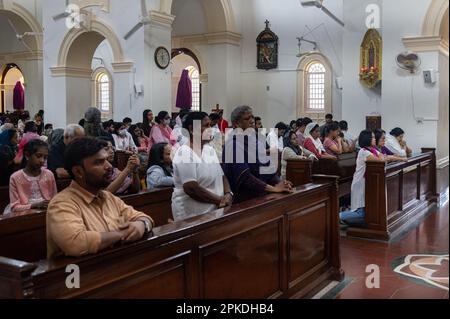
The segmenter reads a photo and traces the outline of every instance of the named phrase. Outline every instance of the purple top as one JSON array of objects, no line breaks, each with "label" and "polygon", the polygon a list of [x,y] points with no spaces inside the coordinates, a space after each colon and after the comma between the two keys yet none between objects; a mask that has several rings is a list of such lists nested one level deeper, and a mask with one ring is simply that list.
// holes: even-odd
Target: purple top
[{"label": "purple top", "polygon": [[380,151],[383,155],[391,156],[395,154],[391,152],[387,147],[383,146]]}]

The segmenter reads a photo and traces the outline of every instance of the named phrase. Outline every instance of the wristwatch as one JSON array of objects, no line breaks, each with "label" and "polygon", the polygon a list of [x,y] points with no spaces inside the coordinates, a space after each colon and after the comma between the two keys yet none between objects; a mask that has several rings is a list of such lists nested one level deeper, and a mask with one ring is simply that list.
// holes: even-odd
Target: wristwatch
[{"label": "wristwatch", "polygon": [[234,193],[230,191],[227,192],[223,195],[230,194],[234,199]]},{"label": "wristwatch", "polygon": [[144,223],[145,227],[145,231],[144,235],[148,234],[148,232],[149,234],[152,228],[148,220],[147,220],[141,219],[143,220],[139,220]]}]

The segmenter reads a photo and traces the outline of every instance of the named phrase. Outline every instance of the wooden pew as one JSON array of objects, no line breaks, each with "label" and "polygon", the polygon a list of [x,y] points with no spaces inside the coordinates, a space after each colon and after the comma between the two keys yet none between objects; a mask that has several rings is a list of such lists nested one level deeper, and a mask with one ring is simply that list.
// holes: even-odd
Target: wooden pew
[{"label": "wooden pew", "polygon": [[[0,256],[4,256],[25,261],[35,261],[46,257],[46,211],[31,210],[23,213],[0,216]],[[124,202],[149,215],[154,219],[156,226],[164,225],[172,218],[171,203],[172,188],[165,188],[159,190],[149,191],[123,197]]]},{"label": "wooden pew", "polygon": [[[331,178],[327,183],[309,184],[299,187],[293,194],[283,195],[278,193],[242,203],[228,210],[223,209],[190,219],[156,228],[150,237],[126,246],[121,245],[98,254],[79,258],[61,258],[30,263],[0,257],[0,298],[156,298],[160,299],[183,298],[191,299],[204,298],[296,298],[309,297],[333,280],[342,280],[344,275],[340,267],[338,206],[336,180]],[[66,267],[74,263],[80,268],[81,284],[80,289],[68,289],[65,284],[67,276]]]},{"label": "wooden pew", "polygon": [[435,149],[422,148],[422,154],[411,158],[406,162],[400,162],[389,164],[374,162],[367,162],[366,173],[365,199],[366,207],[366,226],[359,228],[352,227],[347,230],[347,235],[359,237],[378,239],[387,241],[396,236],[423,216],[426,212],[429,205],[438,199],[436,180],[436,160]]},{"label": "wooden pew", "polygon": [[312,174],[324,175],[328,175],[339,176],[339,197],[347,196],[351,194],[351,186],[353,178],[356,168],[356,163],[357,153],[350,153],[346,154],[338,155],[337,160],[323,159],[313,162],[312,170]]},{"label": "wooden pew", "polygon": [[356,169],[356,153],[345,154],[339,155],[337,160],[323,159],[314,162],[307,160],[287,160],[286,179],[292,182],[296,187],[310,182],[313,175],[322,175],[339,176],[339,197],[350,195],[351,191],[351,185],[354,173]]},{"label": "wooden pew", "polygon": [[3,186],[5,187],[0,187],[0,216],[3,214],[4,210],[9,203],[9,187],[7,186]]}]

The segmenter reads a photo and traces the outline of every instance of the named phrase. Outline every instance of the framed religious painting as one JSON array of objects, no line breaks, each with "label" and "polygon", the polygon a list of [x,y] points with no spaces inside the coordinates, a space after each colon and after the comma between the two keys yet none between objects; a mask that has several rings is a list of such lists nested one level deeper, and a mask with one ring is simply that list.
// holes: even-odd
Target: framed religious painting
[{"label": "framed religious painting", "polygon": [[269,26],[269,22],[267,19],[265,22],[266,26],[265,30],[260,33],[257,38],[257,68],[260,69],[267,70],[274,69],[278,67],[278,37],[275,33],[270,30]]},{"label": "framed religious painting", "polygon": [[376,29],[369,29],[366,33],[362,42],[360,50],[360,71],[359,75],[361,83],[368,88],[374,88],[381,82],[382,78],[382,39],[380,35]]}]

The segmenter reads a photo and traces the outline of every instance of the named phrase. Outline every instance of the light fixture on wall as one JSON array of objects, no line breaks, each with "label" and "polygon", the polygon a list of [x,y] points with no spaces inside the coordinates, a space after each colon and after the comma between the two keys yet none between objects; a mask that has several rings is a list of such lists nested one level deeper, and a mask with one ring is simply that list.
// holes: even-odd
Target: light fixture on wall
[{"label": "light fixture on wall", "polygon": [[329,10],[324,6],[323,5],[323,0],[308,1],[304,1],[300,0],[300,2],[301,6],[306,7],[310,6],[309,7],[313,6],[318,8],[320,9],[326,14],[343,27],[345,26],[344,22],[343,22],[338,18]]},{"label": "light fixture on wall", "polygon": [[[313,54],[317,52],[317,44],[315,41],[311,41],[309,40],[303,38],[305,37],[297,37],[298,42],[299,52],[296,56],[300,58],[306,56]],[[304,52],[302,54],[301,49],[302,42],[306,42],[314,45],[314,47],[312,51]]]},{"label": "light fixture on wall", "polygon": [[152,22],[151,21],[149,17],[149,13],[147,9],[146,0],[141,0],[141,11],[142,15],[139,22],[124,36],[124,39],[127,40],[135,33],[141,28],[146,25],[148,25]]}]

